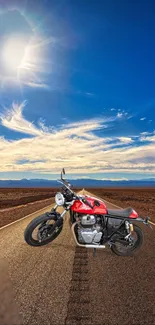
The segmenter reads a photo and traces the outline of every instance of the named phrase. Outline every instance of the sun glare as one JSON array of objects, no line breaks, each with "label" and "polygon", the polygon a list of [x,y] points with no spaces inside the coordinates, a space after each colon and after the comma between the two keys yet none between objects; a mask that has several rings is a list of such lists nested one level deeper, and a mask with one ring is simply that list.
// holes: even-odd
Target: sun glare
[{"label": "sun glare", "polygon": [[[23,86],[36,87],[46,87],[46,83],[42,79],[43,73],[47,71],[46,57],[49,44],[53,43],[53,38],[51,37],[47,39],[44,38],[42,30],[38,31],[33,23],[27,20],[27,18],[17,10],[12,11],[8,10],[7,12],[0,14],[0,18],[3,17],[2,24],[3,30],[2,37],[0,41],[0,89],[2,90],[8,85],[12,85],[19,86],[22,92]],[[10,16],[12,20],[18,23],[18,30],[13,26],[15,25],[10,26]]]},{"label": "sun glare", "polygon": [[2,56],[7,68],[10,69],[16,70],[17,69],[23,64],[24,64],[24,60],[26,56],[27,50],[27,44],[23,41],[21,39],[11,38],[4,44],[3,53],[2,51]]}]

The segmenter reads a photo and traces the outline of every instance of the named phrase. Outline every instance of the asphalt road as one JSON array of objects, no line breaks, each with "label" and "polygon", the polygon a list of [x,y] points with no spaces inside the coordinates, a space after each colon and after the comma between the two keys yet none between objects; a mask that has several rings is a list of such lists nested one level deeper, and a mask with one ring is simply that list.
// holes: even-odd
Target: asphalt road
[{"label": "asphalt road", "polygon": [[[89,286],[90,303],[91,309],[91,316],[92,324],[97,325],[114,325],[118,324],[125,325],[151,325],[155,324],[155,227],[153,230],[142,225],[140,225],[144,232],[144,244],[134,257],[120,257],[112,254],[110,250],[97,250],[97,257],[93,258],[91,249],[88,252]],[[110,208],[108,203],[107,205],[110,209]]]},{"label": "asphalt road", "polygon": [[[118,324],[151,325],[155,324],[155,312],[154,307],[155,295],[154,291],[155,285],[155,276],[154,249],[155,239],[154,232],[146,228],[144,231],[145,243],[138,255],[134,257],[125,258],[116,256],[111,253],[110,249],[104,250],[97,250],[97,256],[93,258],[93,251],[79,248],[76,248],[67,220],[66,221],[62,232],[54,242],[46,246],[40,247],[30,247],[24,242],[23,233],[27,225],[37,214],[35,212],[33,215],[10,226],[0,230],[0,325],[16,325],[20,324],[27,325],[42,324],[47,325],[114,325]],[[109,208],[116,208],[114,205],[104,201]]]}]

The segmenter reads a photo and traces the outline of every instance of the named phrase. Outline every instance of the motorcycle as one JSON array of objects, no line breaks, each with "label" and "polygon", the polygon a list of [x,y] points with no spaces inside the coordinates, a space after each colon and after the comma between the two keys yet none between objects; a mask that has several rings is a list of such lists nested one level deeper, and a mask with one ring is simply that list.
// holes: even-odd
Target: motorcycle
[{"label": "motorcycle", "polygon": [[[56,239],[63,229],[64,217],[67,212],[69,212],[70,216],[69,220],[74,240],[77,245],[81,247],[90,248],[94,248],[94,256],[96,253],[96,248],[102,249],[109,245],[113,253],[122,256],[132,256],[141,246],[143,242],[143,233],[141,228],[137,224],[133,224],[134,221],[142,223],[151,227],[149,223],[149,217],[144,218],[140,217],[136,211],[133,208],[129,207],[125,209],[108,209],[103,200],[87,195],[80,195],[74,192],[70,183],[64,178],[65,172],[63,167],[61,174],[61,180],[57,180],[62,184],[61,191],[55,194],[55,202],[56,204],[52,210],[37,217],[31,221],[25,229],[24,236],[26,243],[32,246],[42,246],[51,242]],[[58,206],[64,209],[61,213],[57,211]]]}]

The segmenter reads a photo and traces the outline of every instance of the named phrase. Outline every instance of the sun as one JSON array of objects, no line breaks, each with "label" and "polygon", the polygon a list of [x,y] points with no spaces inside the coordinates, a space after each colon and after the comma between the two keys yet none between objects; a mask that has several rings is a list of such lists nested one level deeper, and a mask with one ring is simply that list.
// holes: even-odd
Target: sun
[{"label": "sun", "polygon": [[16,70],[23,67],[28,59],[27,55],[28,51],[28,45],[22,39],[13,37],[13,38],[8,39],[4,45],[2,52],[2,57],[3,61],[5,64],[7,69]]},{"label": "sun", "polygon": [[5,90],[5,87],[12,85],[20,88],[21,92],[23,92],[23,87],[35,87],[42,88],[40,87],[48,88],[48,87],[45,81],[46,75],[45,75],[47,71],[51,71],[50,66],[47,70],[47,64],[52,61],[48,58],[48,53],[51,53],[51,48],[49,48],[50,44],[54,42],[53,37],[45,38],[44,30],[40,29],[35,25],[33,21],[29,21],[25,14],[20,12],[19,10],[8,10],[8,11],[0,13],[0,33],[2,37],[0,37],[0,89],[1,91]]}]

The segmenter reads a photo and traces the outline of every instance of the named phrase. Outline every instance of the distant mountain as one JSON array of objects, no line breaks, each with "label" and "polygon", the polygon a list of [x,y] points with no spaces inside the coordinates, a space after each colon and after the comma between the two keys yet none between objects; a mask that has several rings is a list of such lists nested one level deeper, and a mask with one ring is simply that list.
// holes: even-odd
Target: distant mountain
[{"label": "distant mountain", "polygon": [[[117,181],[111,180],[106,180],[86,179],[79,179],[69,180],[69,181],[73,186],[74,187],[84,188],[91,187],[139,187],[155,187],[155,178],[148,178],[150,179],[132,180],[115,180]],[[27,188],[46,187],[53,188],[57,187],[61,187],[61,184],[56,181],[57,180],[39,179],[23,179],[19,180],[0,180],[0,188]]]}]

